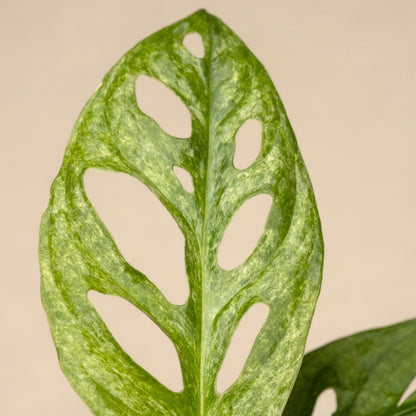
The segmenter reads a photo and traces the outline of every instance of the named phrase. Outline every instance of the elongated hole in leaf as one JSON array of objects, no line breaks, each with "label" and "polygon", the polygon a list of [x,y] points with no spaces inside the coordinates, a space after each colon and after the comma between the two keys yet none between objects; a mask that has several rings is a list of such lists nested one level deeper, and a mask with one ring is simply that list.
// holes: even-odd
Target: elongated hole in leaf
[{"label": "elongated hole in leaf", "polygon": [[193,192],[194,188],[193,184],[192,177],[188,171],[180,167],[174,165],[173,170],[174,174],[175,174],[181,183],[184,188],[187,192]]},{"label": "elongated hole in leaf", "polygon": [[241,320],[233,336],[221,367],[217,375],[216,386],[218,392],[222,393],[232,385],[237,379],[241,372],[253,346],[256,338],[267,318],[269,311],[269,307],[263,303],[257,303],[250,307]]},{"label": "elongated hole in leaf", "polygon": [[336,411],[337,407],[337,403],[335,391],[332,389],[326,389],[319,395],[315,404],[312,416],[330,416]]},{"label": "elongated hole in leaf", "polygon": [[181,138],[190,138],[192,131],[192,125],[190,112],[186,106],[176,94],[169,88],[162,83],[146,75],[140,75],[136,81],[136,97],[137,103],[141,111],[155,120],[164,131],[170,135]]},{"label": "elongated hole in leaf", "polygon": [[124,258],[134,267],[143,273],[157,286],[170,302],[177,304],[184,304],[189,294],[189,287],[185,269],[184,250],[184,237],[175,221],[167,210],[159,200],[143,183],[129,175],[93,169],[89,169],[84,178],[86,192],[101,219],[109,230]]},{"label": "elongated hole in leaf", "polygon": [[416,376],[409,385],[403,394],[398,403],[398,407],[399,406],[410,396],[415,392],[416,392]]},{"label": "elongated hole in leaf", "polygon": [[178,392],[183,390],[183,382],[179,359],[174,345],[170,339],[148,316],[124,299],[120,297],[105,295],[96,291],[89,291],[88,296],[91,301],[115,339],[127,354],[137,363],[167,387],[173,391]]},{"label": "elongated hole in leaf", "polygon": [[259,120],[252,119],[248,120],[241,126],[237,132],[235,140],[235,150],[233,162],[235,167],[240,170],[248,168],[255,160],[260,152],[262,141],[262,125]]},{"label": "elongated hole in leaf", "polygon": [[267,194],[260,194],[245,201],[232,219],[225,232],[218,250],[218,263],[223,269],[228,270],[235,268],[248,258],[263,233],[268,214],[272,203],[272,197]]},{"label": "elongated hole in leaf", "polygon": [[196,57],[199,58],[203,58],[205,54],[205,52],[202,38],[200,34],[195,32],[187,34],[184,38],[183,43],[187,50]]}]

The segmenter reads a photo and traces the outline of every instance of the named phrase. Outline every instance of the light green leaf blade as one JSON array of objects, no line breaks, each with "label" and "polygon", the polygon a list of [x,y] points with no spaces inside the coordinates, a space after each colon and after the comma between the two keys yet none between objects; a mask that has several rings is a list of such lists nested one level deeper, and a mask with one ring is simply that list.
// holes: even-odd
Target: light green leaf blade
[{"label": "light green leaf blade", "polygon": [[398,407],[398,403],[404,392],[416,375],[416,319],[391,326],[364,332],[338,340],[314,351],[305,356],[300,372],[283,416],[306,416],[311,415],[316,401],[320,393],[329,388],[334,389],[337,397],[337,410],[333,415],[342,416],[416,416],[416,392],[411,395]]},{"label": "light green leaf blade", "polygon": [[[43,300],[62,369],[74,388],[96,415],[190,415],[251,415],[280,415],[301,363],[307,334],[320,287],[323,251],[320,223],[311,185],[283,106],[266,71],[237,36],[217,18],[202,10],[142,41],[126,54],[105,77],[102,84],[84,108],[74,128],[61,169],[51,189],[51,200],[42,220],[40,246]],[[88,199],[83,186],[83,177],[88,167],[126,173],[145,183],[169,210],[185,237],[185,260],[191,295],[184,305],[172,305],[148,278],[127,263]],[[89,290],[121,296],[143,311],[171,338],[178,352],[185,388],[179,393],[173,393],[130,359],[113,338],[87,296]],[[233,270],[225,271],[218,266],[217,251],[227,225],[244,200],[261,193],[271,194],[273,201],[263,234],[249,258]],[[170,136],[137,107],[134,82],[140,74],[151,76],[172,89],[188,107],[192,117],[192,135],[188,140]],[[222,394],[215,392],[216,377],[235,329],[245,312],[257,301],[269,305],[269,316],[258,336],[242,372],[236,382]],[[262,151],[254,163],[245,170],[238,170],[232,165],[236,131],[249,118],[261,120],[263,126]],[[182,45],[183,38],[193,31],[203,36],[205,58],[196,58]],[[184,168],[193,176],[195,192],[187,193],[172,172],[173,165]]]}]

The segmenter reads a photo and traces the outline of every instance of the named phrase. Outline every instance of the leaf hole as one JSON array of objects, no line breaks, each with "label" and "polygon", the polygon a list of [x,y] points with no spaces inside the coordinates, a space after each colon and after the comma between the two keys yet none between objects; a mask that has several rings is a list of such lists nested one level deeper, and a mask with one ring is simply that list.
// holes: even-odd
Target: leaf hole
[{"label": "leaf hole", "polygon": [[233,162],[235,167],[240,170],[248,168],[256,159],[260,153],[262,141],[262,125],[259,120],[249,119],[240,127],[236,134],[235,143],[235,149]]},{"label": "leaf hole", "polygon": [[407,388],[400,399],[398,403],[398,407],[399,406],[409,397],[415,392],[416,392],[416,377],[415,377],[408,386]]},{"label": "leaf hole", "polygon": [[181,138],[190,138],[192,131],[192,126],[191,115],[187,107],[177,95],[169,88],[159,81],[145,75],[140,75],[136,81],[136,98],[139,109],[144,113],[156,121],[161,128],[169,135]]},{"label": "leaf hole", "polygon": [[112,235],[120,251],[128,263],[147,276],[161,291],[169,301],[175,304],[184,304],[189,294],[189,287],[185,269],[184,248],[184,237],[176,222],[158,198],[140,181],[126,174],[90,169],[85,174],[84,181],[87,194],[98,214]]},{"label": "leaf hole", "polygon": [[203,58],[205,54],[205,52],[202,38],[200,34],[195,32],[194,32],[187,34],[184,38],[183,43],[186,49],[197,58]]},{"label": "leaf hole", "polygon": [[186,191],[191,193],[194,192],[194,187],[192,177],[188,171],[182,168],[177,166],[173,166],[173,171],[176,176]]},{"label": "leaf hole", "polygon": [[218,392],[222,393],[228,389],[237,379],[241,373],[245,363],[251,351],[256,338],[267,318],[269,311],[269,307],[263,303],[256,303],[248,309],[242,318],[233,336],[221,367],[217,375],[216,386]]},{"label": "leaf hole", "polygon": [[170,339],[148,316],[126,300],[117,296],[105,295],[99,292],[91,290],[88,294],[89,299],[92,303],[98,312],[115,339],[126,353],[138,364],[172,391],[179,392],[183,390],[183,382],[180,364],[177,352],[173,343]]},{"label": "leaf hole", "polygon": [[330,416],[336,411],[337,407],[337,403],[335,391],[332,389],[326,389],[319,395],[315,404],[312,416]]},{"label": "leaf hole", "polygon": [[272,204],[272,197],[267,194],[259,194],[245,201],[236,213],[225,231],[224,235],[218,249],[217,258],[218,256],[218,264],[225,270],[231,270],[244,262],[252,252],[256,246],[259,239],[264,232],[265,223]]}]

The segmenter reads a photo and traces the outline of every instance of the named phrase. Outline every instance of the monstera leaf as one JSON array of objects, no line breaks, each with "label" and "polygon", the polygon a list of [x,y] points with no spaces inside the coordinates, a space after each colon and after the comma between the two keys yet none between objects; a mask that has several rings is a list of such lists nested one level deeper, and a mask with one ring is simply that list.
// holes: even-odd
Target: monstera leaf
[{"label": "monstera leaf", "polygon": [[[59,173],[52,186],[50,202],[41,224],[40,255],[42,279],[42,296],[62,369],[72,385],[95,415],[142,416],[229,415],[260,416],[281,414],[302,361],[305,341],[320,287],[323,251],[320,223],[310,182],[283,106],[266,71],[236,35],[219,20],[204,11],[200,11],[140,42],[113,67],[83,110],[75,126]],[[86,195],[82,179],[89,168],[126,173],[143,182],[167,208],[185,236],[185,258],[190,290],[189,299],[182,305],[172,305],[146,276],[127,263]],[[178,353],[185,387],[178,393],[168,389],[137,364],[123,351],[105,325],[87,295],[90,290],[123,297],[145,313],[170,337]],[[235,213],[246,200],[260,193],[272,196],[272,204],[263,234],[248,259],[231,271],[218,266],[217,251],[227,226]],[[170,136],[152,119],[139,110],[135,94],[135,81],[139,75],[146,75],[163,83],[177,94],[190,111],[192,119],[192,135],[186,139]],[[221,394],[216,391],[216,378],[236,327],[247,310],[258,301],[269,306],[269,315],[256,340],[239,378],[230,388]],[[262,125],[262,150],[252,165],[239,171],[233,164],[236,132],[247,119],[258,119]],[[196,32],[201,35],[205,51],[203,59],[193,55],[182,45],[185,35]],[[187,192],[173,173],[174,165],[187,170],[193,178],[194,192]]]},{"label": "monstera leaf", "polygon": [[416,377],[416,320],[411,320],[396,325],[361,333],[333,342],[306,355],[300,372],[283,416],[311,416],[317,398],[321,392],[329,388],[335,389],[337,400],[337,407],[336,416],[416,416],[416,391],[399,404],[400,399],[412,380]]}]

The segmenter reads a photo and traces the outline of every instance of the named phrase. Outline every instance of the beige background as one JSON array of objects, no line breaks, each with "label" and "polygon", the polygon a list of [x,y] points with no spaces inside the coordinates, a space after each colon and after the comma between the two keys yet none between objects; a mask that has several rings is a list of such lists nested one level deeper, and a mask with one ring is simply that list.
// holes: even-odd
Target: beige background
[{"label": "beige background", "polygon": [[[308,342],[309,349],[341,336],[363,329],[392,323],[416,316],[415,294],[416,174],[416,126],[415,107],[416,85],[416,0],[390,0],[216,1],[131,1],[92,1],[0,0],[0,48],[1,204],[0,357],[0,415],[89,416],[89,411],[72,390],[60,371],[39,298],[39,276],[37,260],[37,236],[40,217],[47,203],[50,183],[58,171],[70,132],[79,112],[106,72],[126,50],[148,35],[202,7],[222,18],[243,40],[265,66],[276,85],[286,107],[313,182],[323,224],[326,252],[323,288]],[[124,244],[134,251],[141,229],[128,223],[119,232]],[[98,200],[106,190],[106,181],[97,181],[94,187]],[[130,212],[121,218],[134,218],[134,208],[126,208]],[[113,211],[114,225],[120,224],[118,212]],[[158,350],[154,347],[147,351],[157,359]],[[148,211],[136,213],[142,217],[150,216]],[[120,188],[120,202],[124,191]]]}]

